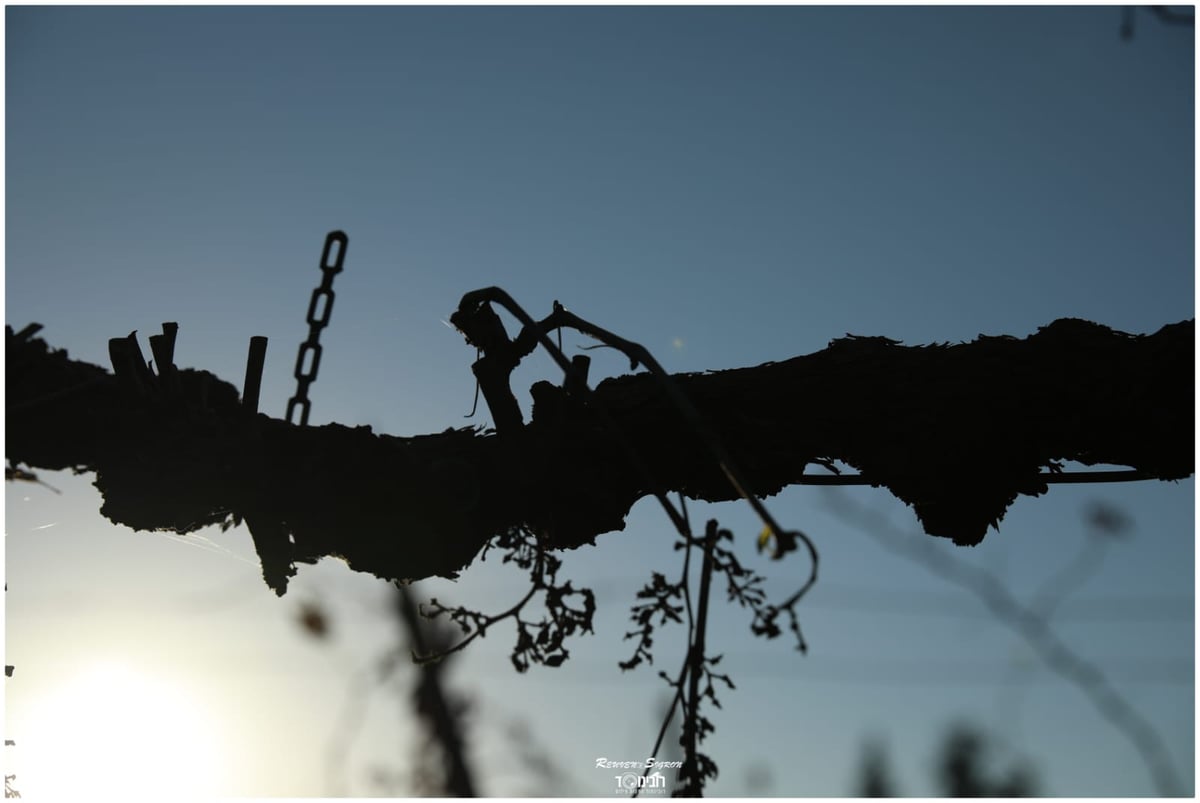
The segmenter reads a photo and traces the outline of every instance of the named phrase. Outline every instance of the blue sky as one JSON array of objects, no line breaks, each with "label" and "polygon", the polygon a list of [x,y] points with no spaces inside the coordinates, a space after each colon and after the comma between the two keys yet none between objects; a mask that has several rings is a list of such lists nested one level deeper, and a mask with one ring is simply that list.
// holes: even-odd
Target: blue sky
[{"label": "blue sky", "polygon": [[[324,233],[343,228],[351,238],[313,399],[312,424],[336,421],[409,436],[466,424],[474,352],[443,322],[466,290],[499,284],[536,315],[555,301],[649,348],[670,371],[733,368],[815,351],[847,332],[918,342],[970,340],[981,333],[1025,336],[1058,317],[1079,316],[1135,333],[1194,316],[1194,33],[1141,15],[1133,41],[1119,39],[1119,8],[6,8],[6,322],[41,322],[49,343],[105,366],[107,338],[179,321],[178,361],[240,383],[249,336],[270,337],[260,410],[282,417]],[[109,525],[88,476],[44,475],[62,494],[27,485],[6,487],[7,633],[6,729],[27,762],[39,704],[98,656],[174,682],[209,713],[219,758],[209,758],[215,792],[257,796],[368,793],[367,764],[403,761],[411,734],[399,697],[378,687],[338,774],[325,771],[352,680],[389,641],[383,585],[333,562],[304,568],[283,601],[262,585],[246,530],[179,540]],[[1002,759],[1029,758],[1047,795],[1154,794],[1144,763],[1074,687],[1055,678],[970,596],[885,550],[832,512],[821,489],[798,487],[770,500],[774,515],[813,534],[822,555],[822,582],[802,611],[811,655],[752,640],[737,610],[715,614],[737,690],[724,694],[710,751],[722,769],[714,794],[838,795],[851,793],[863,738],[885,737],[902,792],[927,795],[937,741],[947,724],[966,718],[989,729]],[[945,551],[995,573],[1029,600],[1086,544],[1083,510],[1098,499],[1126,510],[1136,526],[1060,609],[1059,634],[1102,669],[1160,733],[1190,793],[1194,784],[1194,485],[1188,482],[1054,488],[1047,497],[1020,500],[978,549]],[[613,781],[594,761],[645,758],[665,686],[649,670],[620,676],[627,606],[652,569],[674,567],[669,524],[656,509],[639,503],[625,530],[569,555],[565,570],[598,588],[599,626],[563,669],[516,676],[506,661],[507,633],[474,645],[453,676],[477,698],[477,759],[489,794],[553,791],[608,797]],[[499,604],[519,594],[518,579],[486,564],[429,593]],[[570,783],[557,791],[521,769],[504,727],[521,718]],[[306,599],[327,607],[338,630],[330,647],[305,640],[292,620]],[[717,515],[750,550],[756,522],[741,506],[695,507],[694,520]],[[909,530],[915,518],[882,490],[849,494]],[[766,566],[781,592],[808,571],[800,560]],[[540,355],[517,371],[514,389],[555,373]],[[624,371],[621,360],[593,351],[593,377]],[[767,787],[748,779],[765,765]]]}]

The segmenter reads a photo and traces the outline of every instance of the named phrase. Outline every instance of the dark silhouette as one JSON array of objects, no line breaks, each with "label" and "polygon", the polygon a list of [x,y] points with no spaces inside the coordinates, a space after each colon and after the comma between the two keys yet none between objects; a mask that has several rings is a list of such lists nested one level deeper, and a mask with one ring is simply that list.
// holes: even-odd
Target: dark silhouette
[{"label": "dark silhouette", "polygon": [[1020,768],[1010,769],[1004,776],[997,778],[989,777],[986,768],[986,741],[981,733],[968,726],[960,724],[951,728],[944,743],[940,767],[940,777],[943,794],[948,797],[1016,797],[1031,796],[1035,794],[1032,777],[1028,771]]},{"label": "dark silhouette", "polygon": [[[662,491],[686,489],[690,497],[723,502],[740,496],[652,377],[642,374],[605,380],[585,399],[547,381],[534,384],[532,420],[496,434],[469,428],[410,438],[374,434],[369,427],[299,427],[244,409],[233,386],[206,372],[157,362],[157,376],[147,369],[133,336],[110,341],[116,373],[70,359],[35,336],[36,325],[6,336],[8,459],[16,466],[94,470],[105,501],[101,513],[132,528],[191,532],[209,525],[249,524],[268,585],[282,594],[297,564],[339,554],[355,569],[393,580],[456,575],[495,534],[517,525],[543,532],[550,549],[574,548],[621,526],[632,504],[650,491],[593,410],[602,407],[637,450]],[[1193,473],[1193,321],[1170,324],[1152,335],[1132,336],[1089,322],[1064,318],[1026,338],[982,337],[969,344],[905,347],[884,338],[844,337],[822,351],[783,362],[673,378],[726,449],[749,467],[746,491],[759,497],[814,478],[803,467],[842,460],[913,506],[928,533],[977,544],[1019,494],[1044,494],[1065,460],[1130,466],[1139,478],[1181,479]]]},{"label": "dark silhouette", "polygon": [[889,769],[886,754],[886,749],[882,741],[874,738],[867,741],[863,748],[862,767],[856,795],[863,797],[891,797],[896,796],[896,788]]},{"label": "dark silhouette", "polygon": [[[311,406],[308,396],[309,387],[316,380],[323,348],[319,344],[320,333],[329,323],[335,298],[332,284],[335,276],[343,270],[345,257],[348,246],[348,239],[344,232],[334,231],[327,234],[320,262],[322,282],[312,293],[306,319],[309,329],[308,337],[300,346],[294,370],[294,376],[297,381],[297,392],[288,402],[285,419],[290,423],[298,423],[302,426],[307,425]],[[245,392],[243,402],[256,411],[256,405],[249,405],[250,392]],[[299,422],[294,421],[296,410],[299,410]],[[251,373],[248,369],[247,386],[251,381]]]},{"label": "dark silhouette", "polygon": [[[407,701],[412,713],[421,724],[424,737],[418,744],[407,786],[393,791],[424,796],[476,797],[477,786],[467,749],[469,737],[465,716],[470,706],[469,698],[448,687],[445,677],[454,657],[445,654],[442,661],[424,663],[413,668],[414,675]],[[409,663],[409,656],[443,652],[455,638],[454,633],[443,624],[432,622],[423,617],[410,587],[397,587],[394,592],[392,610],[400,631],[397,645],[382,655],[376,663],[383,678],[388,678]],[[308,636],[319,641],[329,638],[332,625],[321,606],[306,601],[297,612],[297,623]],[[385,787],[392,785],[386,768],[374,773],[376,782]]]},{"label": "dark silhouette", "polygon": [[[423,623],[408,592],[400,590],[396,607],[422,669],[412,702],[428,729],[436,770],[425,773],[422,791],[472,796],[476,790],[465,756],[461,706],[438,680],[447,658],[498,623],[511,621],[518,632],[512,665],[559,667],[569,656],[565,640],[592,631],[594,594],[557,578],[561,552],[623,527],[630,506],[646,494],[656,496],[681,538],[683,577],[673,584],[657,571],[632,610],[638,644],[623,670],[649,660],[654,628],[670,620],[686,625],[687,655],[676,677],[659,672],[675,693],[650,755],[658,755],[675,710],[681,709],[679,793],[699,796],[718,769],[701,744],[714,727],[700,706],[720,707],[713,681],[735,688],[706,641],[708,603],[713,576],[723,575],[728,598],[753,612],[752,633],[775,639],[785,618],[800,650],[807,649],[794,606],[817,580],[817,548],[804,532],[781,528],[760,500],[793,483],[866,483],[885,487],[912,507],[927,533],[974,546],[1020,494],[1039,495],[1055,482],[1185,478],[1193,473],[1193,321],[1170,324],[1152,335],[1132,336],[1080,319],[1057,320],[1026,339],[981,336],[970,344],[906,347],[886,338],[846,336],[814,354],[746,369],[670,376],[645,349],[572,314],[556,301],[551,315],[537,322],[498,287],[467,293],[450,319],[478,351],[473,369],[497,430],[467,428],[405,439],[336,424],[309,428],[307,388],[315,380],[321,354],[318,338],[333,306],[332,276],[341,270],[347,238],[338,231],[327,237],[320,265],[324,277],[308,308],[309,335],[296,359],[297,392],[283,421],[256,412],[265,339],[252,339],[243,394],[206,371],[175,368],[176,323],[150,338],[155,363],[146,363],[135,333],[108,341],[114,375],[50,349],[37,335],[40,325],[6,331],[10,479],[37,479],[21,466],[95,471],[106,517],[134,528],[192,532],[210,524],[249,526],[268,586],[282,596],[297,565],[336,554],[354,568],[400,584],[434,575],[451,577],[492,548],[529,574],[529,590],[514,606],[496,615],[429,602],[425,616],[444,616],[462,630],[462,639]],[[764,524],[758,547],[770,545],[777,559],[803,545],[811,558],[808,579],[785,603],[770,603],[758,577],[721,544],[733,535],[710,519],[702,538],[692,534],[684,495],[708,501],[746,500]],[[942,770],[951,794],[1020,794],[1029,787],[1022,776],[991,783],[976,771],[981,744],[968,733],[955,733]],[[548,335],[567,327],[591,336],[650,370],[588,386],[586,356],[569,360]],[[510,388],[511,371],[540,344],[565,372],[561,384],[537,381],[528,423]],[[300,623],[314,638],[325,638],[329,624],[315,607],[301,611]],[[1133,471],[1063,474],[1066,461],[1127,466]],[[888,791],[881,753],[867,769],[870,794]],[[517,316],[523,328],[510,339],[492,304]],[[688,563],[694,550],[702,564],[693,591]],[[536,597],[547,615],[533,620],[525,609]],[[849,478],[838,475],[837,460],[859,471]],[[806,474],[808,464],[823,466],[832,474]]]},{"label": "dark silhouette", "polygon": [[[418,669],[418,680],[412,692],[412,706],[420,717],[426,731],[425,754],[432,754],[432,761],[421,760],[418,765],[424,768],[422,794],[439,796],[474,797],[476,793],[474,775],[467,757],[467,738],[463,720],[468,707],[467,700],[447,689],[443,677],[452,660],[448,659],[421,664]],[[418,655],[444,651],[456,636],[444,626],[422,619],[417,603],[408,587],[398,587],[394,598],[399,618],[406,629],[412,652]]]},{"label": "dark silhouette", "polygon": [[[1035,778],[1031,770],[1021,765],[1011,767],[1003,774],[993,775],[989,767],[988,740],[980,730],[961,722],[950,727],[943,742],[936,770],[936,778],[942,797],[1030,797],[1038,794]],[[863,797],[895,797],[901,794],[891,777],[885,747],[882,741],[872,739],[865,743],[857,794]]]}]

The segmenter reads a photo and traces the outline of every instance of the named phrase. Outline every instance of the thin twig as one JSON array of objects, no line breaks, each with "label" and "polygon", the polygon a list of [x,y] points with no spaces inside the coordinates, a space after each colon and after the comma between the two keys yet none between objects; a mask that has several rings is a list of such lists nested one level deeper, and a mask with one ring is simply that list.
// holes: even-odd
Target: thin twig
[{"label": "thin twig", "polygon": [[[681,514],[688,531],[684,545],[684,556],[681,582],[687,615],[689,649],[693,642],[695,630],[695,622],[690,592],[690,557],[694,542],[691,533],[690,522],[683,493],[678,492]],[[683,683],[689,668],[689,655],[685,654],[684,662],[674,685],[675,691],[669,704],[650,754],[652,756],[658,755],[666,734],[682,696]],[[643,768],[642,778],[648,777],[650,766]],[[632,797],[637,797],[642,787],[640,785],[633,793]]]},{"label": "thin twig", "polygon": [[[571,375],[571,362],[547,335],[547,330],[540,325],[514,300],[504,291],[496,286],[467,293],[460,300],[459,313],[468,313],[488,302],[498,303],[520,321],[523,327],[522,332],[513,343],[514,353],[519,357],[528,355],[540,343],[567,376]],[[580,385],[590,396],[593,410],[612,433],[634,467],[642,477],[680,534],[685,536],[687,529],[681,516],[667,498],[660,485],[654,478],[624,433],[604,407],[595,400],[587,384],[584,380]],[[554,315],[564,311],[560,305],[556,305]]]},{"label": "thin twig", "polygon": [[[689,666],[686,657],[679,674],[674,684],[675,692],[663,721],[651,752],[652,757],[658,755],[667,731],[672,720],[676,709],[682,697],[683,684],[687,676]],[[650,767],[646,766],[643,770],[642,777],[647,777]],[[640,785],[633,793],[632,797],[638,797],[641,787]]]},{"label": "thin twig", "polygon": [[[467,293],[460,300],[459,313],[469,312],[488,302],[498,303],[520,320],[524,328],[512,342],[513,353],[518,358],[529,355],[539,342],[554,358],[566,375],[570,375],[570,362],[560,350],[554,348],[546,332],[569,326],[623,352],[631,361],[631,370],[641,363],[655,376],[667,395],[711,453],[733,488],[751,507],[776,539],[778,557],[795,548],[797,537],[804,543],[811,561],[809,578],[781,608],[788,610],[794,621],[794,605],[815,585],[818,573],[819,557],[814,543],[803,531],[782,529],[759,498],[749,491],[741,473],[696,409],[670,376],[644,346],[620,337],[575,315],[556,302],[552,313],[540,323],[535,321],[500,287],[489,287]],[[654,494],[682,535],[683,523],[618,428],[602,405],[593,404],[603,421],[615,432],[640,471],[651,484]]]},{"label": "thin twig", "polygon": [[708,524],[704,540],[704,558],[701,570],[699,604],[694,638],[690,644],[687,665],[688,676],[687,709],[683,730],[685,761],[689,779],[682,792],[696,796],[702,795],[702,777],[697,745],[700,729],[699,720],[700,693],[699,685],[704,665],[709,594],[713,572],[713,552],[718,536],[717,521],[711,520]]},{"label": "thin twig", "polygon": [[[505,619],[518,614],[540,588],[538,584],[532,584],[529,590],[522,599],[510,608],[502,613],[483,617],[482,624],[476,623],[474,632],[453,646],[429,655],[419,655],[414,651],[412,656],[414,663],[423,664],[439,661],[444,658],[463,649],[474,640],[485,633],[492,626]],[[539,554],[539,562],[542,556]],[[426,615],[422,610],[422,616]]]},{"label": "thin twig", "polygon": [[681,490],[678,494],[680,507],[686,525],[688,529],[688,540],[684,545],[685,553],[684,557],[681,582],[688,619],[688,643],[691,644],[694,636],[695,623],[690,592],[690,556],[693,542],[691,534],[690,521],[688,517],[684,493]]}]

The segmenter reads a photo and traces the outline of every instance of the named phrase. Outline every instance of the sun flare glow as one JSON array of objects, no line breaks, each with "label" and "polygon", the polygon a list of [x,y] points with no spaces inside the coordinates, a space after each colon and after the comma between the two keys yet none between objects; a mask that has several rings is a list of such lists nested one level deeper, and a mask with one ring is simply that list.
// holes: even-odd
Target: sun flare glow
[{"label": "sun flare glow", "polygon": [[114,662],[93,665],[47,694],[37,709],[28,729],[19,736],[23,757],[17,788],[30,798],[55,800],[140,799],[170,800],[215,796],[219,790],[217,732],[201,707],[180,688]]}]

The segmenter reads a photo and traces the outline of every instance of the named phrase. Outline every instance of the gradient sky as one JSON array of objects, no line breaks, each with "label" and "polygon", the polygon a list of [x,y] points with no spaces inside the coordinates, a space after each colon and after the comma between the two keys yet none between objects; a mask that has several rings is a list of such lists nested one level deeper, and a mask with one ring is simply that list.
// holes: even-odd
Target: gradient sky
[{"label": "gradient sky", "polygon": [[[1121,41],[1119,8],[606,8],[6,8],[6,322],[45,324],[44,338],[78,358],[107,366],[107,338],[178,321],[177,363],[210,370],[240,386],[249,337],[270,337],[260,410],[282,417],[325,232],[343,228],[351,238],[313,399],[313,417],[407,436],[468,424],[474,351],[443,323],[466,290],[500,284],[537,317],[555,301],[649,348],[670,371],[730,368],[812,352],[848,332],[919,342],[971,340],[980,333],[1025,336],[1058,317],[1077,316],[1139,334],[1194,315],[1194,32],[1138,13],[1135,38]],[[101,517],[90,475],[42,474],[61,494],[30,484],[6,485],[7,634],[6,733],[23,794],[37,792],[38,712],[85,668],[104,660],[170,684],[211,719],[213,753],[195,759],[215,793],[257,796],[370,793],[369,765],[403,766],[411,751],[411,718],[393,688],[362,680],[393,640],[384,584],[331,560],[302,570],[282,601],[264,586],[247,530],[175,538],[113,526]],[[953,721],[970,720],[993,736],[999,768],[1028,759],[1045,795],[1154,795],[1155,787],[1133,746],[971,595],[892,553],[834,512],[820,488],[794,488],[771,500],[773,514],[815,536],[823,579],[801,610],[811,654],[752,639],[741,611],[720,609],[711,635],[739,689],[724,693],[708,751],[722,768],[712,794],[840,795],[852,793],[864,738],[883,738],[903,794],[929,794],[938,740]],[[1059,635],[1100,669],[1162,736],[1189,795],[1194,791],[1194,484],[1188,482],[1064,487],[1018,503],[977,549],[931,545],[996,574],[1023,600],[1032,600],[1087,548],[1087,506],[1100,500],[1126,512],[1135,524],[1055,614]],[[564,571],[598,591],[597,630],[560,670],[511,671],[509,629],[471,646],[452,676],[475,700],[474,753],[485,794],[558,793],[610,797],[615,783],[594,759],[637,760],[650,754],[666,689],[653,670],[676,667],[681,633],[663,632],[655,669],[620,675],[628,607],[653,568],[675,572],[669,522],[643,501],[623,531],[568,555]],[[774,565],[753,556],[754,517],[742,506],[694,506],[693,521],[716,515],[782,595],[808,572],[802,559]],[[520,578],[488,563],[426,593],[499,607],[521,593]],[[508,729],[520,720],[565,780],[552,782],[523,766]],[[323,605],[334,621],[331,645],[305,638],[294,621],[303,602]],[[916,518],[882,489],[845,494],[911,531]],[[557,374],[540,354],[517,371],[514,390]],[[623,372],[622,360],[593,351],[593,378]],[[371,688],[361,722],[352,708],[356,681]],[[339,769],[327,766],[338,743],[349,744]]]}]

